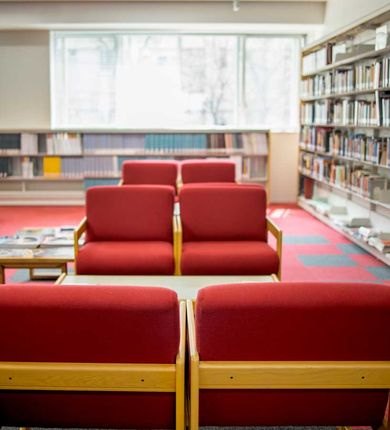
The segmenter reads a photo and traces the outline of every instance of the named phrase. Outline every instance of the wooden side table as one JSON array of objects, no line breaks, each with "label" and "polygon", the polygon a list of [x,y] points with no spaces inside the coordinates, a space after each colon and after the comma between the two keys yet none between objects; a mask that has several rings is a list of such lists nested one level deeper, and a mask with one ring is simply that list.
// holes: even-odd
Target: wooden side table
[{"label": "wooden side table", "polygon": [[62,273],[67,273],[67,263],[74,261],[73,248],[71,250],[65,249],[63,255],[53,255],[52,249],[47,252],[41,249],[42,253],[40,255],[14,256],[8,256],[0,255],[0,284],[5,282],[5,269],[8,268],[29,269],[32,279],[37,278],[33,273],[34,269],[60,269]]}]

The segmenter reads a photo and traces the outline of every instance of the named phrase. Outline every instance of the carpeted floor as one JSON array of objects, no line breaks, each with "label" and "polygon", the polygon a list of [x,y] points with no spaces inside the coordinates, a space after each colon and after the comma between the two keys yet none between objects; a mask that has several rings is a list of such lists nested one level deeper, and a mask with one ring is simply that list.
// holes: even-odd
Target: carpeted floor
[{"label": "carpeted floor", "polygon": [[[284,240],[282,266],[282,274],[283,280],[290,281],[355,281],[384,283],[390,285],[390,268],[352,243],[346,238],[322,223],[295,205],[273,205],[269,210],[269,216],[282,228],[284,235]],[[11,235],[21,228],[28,226],[36,227],[43,226],[77,225],[84,215],[84,207],[0,207],[0,235]],[[26,270],[8,270],[6,270],[7,282],[23,282],[28,280],[28,274]]]}]

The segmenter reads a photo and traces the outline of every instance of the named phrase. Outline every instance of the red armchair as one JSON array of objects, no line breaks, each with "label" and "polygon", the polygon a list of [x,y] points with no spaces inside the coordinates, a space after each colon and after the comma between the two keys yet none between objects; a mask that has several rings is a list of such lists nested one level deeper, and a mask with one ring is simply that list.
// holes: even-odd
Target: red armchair
[{"label": "red armchair", "polygon": [[374,284],[309,283],[276,283],[270,284],[242,284],[206,287],[198,293],[194,317],[192,301],[187,303],[190,356],[190,430],[196,430],[199,426],[369,426],[387,428],[385,412],[389,397],[390,379],[390,292],[389,286]]},{"label": "red armchair", "polygon": [[[75,232],[75,261],[77,274],[106,275],[172,275],[174,271],[173,218],[174,193],[172,187],[144,185],[122,187],[108,186],[91,188],[87,190],[86,199],[86,217]],[[85,244],[79,248],[78,241],[84,230],[86,234]]]},{"label": "red armchair", "polygon": [[218,160],[202,159],[200,160],[186,160],[181,163],[181,178],[183,184],[196,183],[208,183],[213,182],[226,183],[235,183],[235,162],[228,160]]},{"label": "red armchair", "polygon": [[148,184],[153,185],[167,185],[172,186],[176,191],[176,187],[178,172],[178,162],[171,160],[164,161],[158,160],[133,160],[129,161],[125,161],[122,166],[122,178],[121,185],[144,185]]},{"label": "red armchair", "polygon": [[181,305],[180,312],[176,293],[168,289],[155,287],[64,286],[30,285],[0,285],[0,419],[2,425],[19,426],[81,428],[171,428],[184,429],[184,419],[185,304]]},{"label": "red armchair", "polygon": [[[180,195],[180,217],[177,222],[181,221],[182,237],[182,244],[177,246],[181,249],[180,264],[182,275],[263,275],[278,274],[280,280],[281,272],[282,232],[266,217],[266,192],[262,186],[230,185],[218,186],[209,184],[205,187],[200,184],[182,188]],[[267,244],[267,235],[268,230],[277,238],[277,251]]]}]

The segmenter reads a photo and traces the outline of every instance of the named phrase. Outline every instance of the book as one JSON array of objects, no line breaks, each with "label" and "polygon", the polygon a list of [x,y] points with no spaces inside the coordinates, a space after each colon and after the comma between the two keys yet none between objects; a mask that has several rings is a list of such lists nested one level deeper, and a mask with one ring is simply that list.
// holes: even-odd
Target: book
[{"label": "book", "polygon": [[383,253],[390,253],[390,233],[386,232],[382,232],[376,237],[369,238],[369,239],[368,243],[379,251]]},{"label": "book", "polygon": [[6,236],[0,237],[0,248],[36,248],[40,245],[42,239],[38,236],[34,236],[24,235],[26,236],[19,237],[15,236],[11,237]]},{"label": "book", "polygon": [[389,34],[388,30],[388,26],[389,25],[385,24],[375,29],[377,30],[376,31],[375,44],[375,50],[380,50],[386,48],[388,40],[388,34]]},{"label": "book", "polygon": [[49,236],[48,236],[43,239],[41,244],[40,247],[43,248],[51,247],[68,246],[73,246],[74,243],[73,234],[70,235]]},{"label": "book", "polygon": [[61,172],[61,158],[59,157],[44,157],[43,160],[43,175],[47,177],[60,176]]},{"label": "book", "polygon": [[33,257],[48,258],[54,257],[72,259],[74,258],[74,250],[73,246],[62,246],[60,247],[39,248],[34,250],[33,251]]},{"label": "book", "polygon": [[8,249],[4,249],[0,248],[0,258],[15,257],[31,258],[34,256],[33,251],[32,249],[11,249],[13,248]]}]

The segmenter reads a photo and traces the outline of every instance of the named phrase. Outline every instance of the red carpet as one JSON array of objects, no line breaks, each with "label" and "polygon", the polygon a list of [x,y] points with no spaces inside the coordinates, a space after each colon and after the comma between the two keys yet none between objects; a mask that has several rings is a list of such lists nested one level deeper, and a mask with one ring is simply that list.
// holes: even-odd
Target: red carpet
[{"label": "red carpet", "polygon": [[[295,205],[273,205],[269,210],[269,216],[282,228],[284,235],[284,240],[282,264],[282,274],[283,280],[330,281],[360,281],[385,283],[390,285],[390,268],[373,257],[341,235],[319,221]],[[84,215],[84,207],[0,207],[0,235],[11,235],[23,227],[39,227],[44,226],[51,227],[63,225],[77,225]],[[7,282],[23,280],[21,276],[15,276],[14,271],[7,270]]]}]

